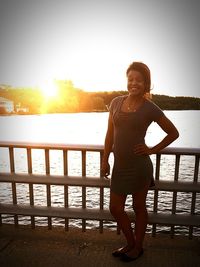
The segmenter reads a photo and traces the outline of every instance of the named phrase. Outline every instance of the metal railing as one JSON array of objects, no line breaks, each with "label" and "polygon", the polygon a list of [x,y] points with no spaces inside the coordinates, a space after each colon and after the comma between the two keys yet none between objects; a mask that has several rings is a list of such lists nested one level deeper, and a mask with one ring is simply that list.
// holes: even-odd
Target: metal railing
[{"label": "metal railing", "polygon": [[[35,217],[46,217],[48,221],[48,228],[52,229],[52,218],[64,218],[65,229],[68,230],[70,219],[81,219],[82,230],[86,231],[86,224],[87,220],[92,220],[99,221],[99,231],[103,232],[105,221],[115,221],[105,204],[105,188],[109,189],[110,181],[100,176],[101,161],[103,154],[103,146],[99,145],[78,145],[56,144],[31,144],[15,142],[14,143],[0,142],[0,154],[2,149],[8,150],[9,166],[9,171],[4,172],[0,169],[0,198],[1,196],[1,185],[6,183],[11,185],[11,192],[12,198],[11,203],[6,203],[6,200],[0,202],[0,225],[4,223],[3,215],[12,215],[14,218],[14,223],[16,227],[19,223],[19,216],[30,216],[32,228],[35,228]],[[199,163],[200,149],[172,148],[167,148],[155,155],[155,186],[149,190],[153,193],[151,207],[148,207],[149,219],[148,223],[152,226],[152,235],[156,234],[158,225],[162,225],[170,227],[171,236],[174,236],[176,226],[188,228],[188,234],[190,239],[194,234],[194,229],[200,230],[200,203],[197,202],[200,198]],[[69,165],[68,155],[70,151],[79,151],[81,154],[81,174],[75,176],[69,174]],[[172,155],[174,158],[174,167],[172,179],[162,179],[160,172],[162,164],[162,157],[166,155]],[[36,149],[44,151],[45,171],[43,174],[33,173],[33,168],[32,151]],[[56,175],[51,173],[51,159],[50,152],[53,150],[58,150],[62,152],[63,174]],[[93,177],[87,175],[87,153],[96,152],[99,154],[98,170],[99,174]],[[22,148],[26,150],[27,166],[27,171],[22,173],[16,172],[16,165],[15,150]],[[72,187],[81,187],[81,206],[72,208],[69,204],[69,188]],[[92,208],[87,208],[87,188],[99,188],[99,198],[98,207]],[[52,186],[61,186],[63,189],[63,206],[56,206],[52,205]],[[42,204],[37,205],[35,202],[35,193],[34,185],[44,185],[46,189],[46,205]],[[159,205],[161,192],[167,193],[171,192],[171,208],[166,211],[160,212]],[[29,204],[18,203],[18,195],[20,194],[17,189],[18,184],[28,184],[28,192]],[[179,191],[186,194],[185,198],[190,198],[190,210],[185,212],[183,203],[183,210],[177,209],[178,202],[177,200]],[[184,179],[180,179],[180,161],[183,156],[189,157],[194,159],[194,166],[190,164],[188,169],[182,174]],[[129,215],[134,222],[134,211],[128,210]],[[0,161],[0,168],[2,165]]]}]

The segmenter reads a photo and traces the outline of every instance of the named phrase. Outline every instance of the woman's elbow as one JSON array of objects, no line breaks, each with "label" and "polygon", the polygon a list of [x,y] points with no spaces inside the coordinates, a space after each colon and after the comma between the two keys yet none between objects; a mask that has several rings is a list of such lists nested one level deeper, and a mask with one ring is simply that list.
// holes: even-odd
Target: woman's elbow
[{"label": "woman's elbow", "polygon": [[177,129],[175,129],[171,135],[173,139],[174,140],[178,139],[179,135],[179,133]]}]

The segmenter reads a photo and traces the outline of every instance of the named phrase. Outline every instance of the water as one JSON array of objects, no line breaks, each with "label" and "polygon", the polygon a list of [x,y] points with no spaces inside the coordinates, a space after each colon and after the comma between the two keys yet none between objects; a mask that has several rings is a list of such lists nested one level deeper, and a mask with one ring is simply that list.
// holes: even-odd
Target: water
[{"label": "water", "polygon": [[[1,128],[0,133],[0,140],[5,141],[22,141],[26,142],[55,143],[91,144],[103,144],[107,126],[108,112],[100,113],[97,113],[54,114],[40,115],[31,115],[9,116],[0,116],[0,124]],[[200,111],[165,111],[165,113],[174,123],[177,127],[180,133],[180,137],[173,144],[173,146],[182,147],[200,147]],[[148,145],[153,145],[164,135],[161,129],[157,125],[156,123],[152,123],[148,130],[146,140]]]},{"label": "water", "polygon": [[[103,144],[107,126],[108,112],[99,113],[58,114],[38,115],[4,116],[0,116],[0,127],[1,125],[0,138],[1,141],[15,141],[44,143],[79,144]],[[179,131],[180,137],[171,145],[177,147],[200,147],[200,138],[199,119],[200,111],[166,111],[165,113],[174,123]],[[194,157],[182,156],[181,161],[179,175],[179,179],[189,180],[193,181],[194,163]],[[160,179],[164,179],[173,180],[174,174],[174,157],[170,156],[163,156],[161,164]],[[51,162],[50,167],[51,174],[63,174],[62,151],[50,151]],[[86,154],[88,162],[87,169],[87,175],[92,176],[99,176],[99,153],[91,152]],[[149,145],[155,145],[160,139],[164,137],[164,133],[154,122],[147,131],[146,142]],[[35,149],[32,156],[33,164],[33,173],[45,173],[44,155],[44,151]],[[70,166],[69,171],[69,175],[81,175],[81,165],[80,152],[69,152],[69,158]],[[25,149],[15,149],[15,165],[17,173],[27,172],[27,162]],[[159,192],[159,202],[158,211],[170,213],[172,205],[172,192]],[[189,212],[191,204],[191,194],[179,192],[177,198],[177,212]],[[52,206],[57,206],[64,207],[64,192],[62,187],[56,186],[51,186],[52,200]],[[70,187],[69,192],[69,207],[81,207],[81,188],[77,187]],[[99,199],[99,189],[95,188],[87,188],[87,208],[98,207]],[[46,205],[46,187],[42,185],[34,185],[35,197],[34,195],[35,205]],[[17,184],[17,188],[18,204],[29,204],[29,190],[28,185]],[[0,188],[0,202],[12,203],[11,185],[3,183]],[[9,172],[9,161],[8,152],[5,148],[0,148],[0,172],[5,171]],[[151,190],[148,194],[147,208],[152,211],[153,193]],[[108,208],[109,202],[109,190],[105,188],[105,208]],[[42,226],[47,224],[46,218],[38,218],[37,223]],[[20,223],[25,224],[30,223],[29,218],[21,217]],[[199,196],[197,195],[196,213],[200,213],[199,200]],[[54,219],[54,224],[59,225],[64,222],[60,219]],[[81,221],[72,221],[72,225],[80,227]],[[5,221],[10,223],[14,218],[6,216]],[[95,223],[88,221],[88,227],[96,227]],[[131,198],[127,199],[127,208],[131,207]],[[113,223],[107,222],[106,227],[112,227]],[[155,165],[155,156],[151,156],[152,160]],[[183,227],[179,231],[184,232]],[[113,161],[111,156],[111,166]]]}]

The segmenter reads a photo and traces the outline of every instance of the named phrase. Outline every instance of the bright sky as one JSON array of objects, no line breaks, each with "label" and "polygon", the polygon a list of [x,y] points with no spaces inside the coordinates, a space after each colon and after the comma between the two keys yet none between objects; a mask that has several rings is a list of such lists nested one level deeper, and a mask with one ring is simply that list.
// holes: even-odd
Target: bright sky
[{"label": "bright sky", "polygon": [[126,90],[126,78],[125,73],[128,66],[132,61],[142,61],[150,67],[152,74],[153,93],[175,96],[193,96],[200,97],[199,79],[200,61],[200,1],[190,0],[89,0],[0,0],[0,84],[7,84],[14,86],[33,87],[54,79],[72,80],[75,87],[88,91]]}]

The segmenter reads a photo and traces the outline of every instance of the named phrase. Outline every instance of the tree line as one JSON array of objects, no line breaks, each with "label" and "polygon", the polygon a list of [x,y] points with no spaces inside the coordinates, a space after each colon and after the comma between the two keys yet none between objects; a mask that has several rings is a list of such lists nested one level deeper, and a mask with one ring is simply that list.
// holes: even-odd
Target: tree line
[{"label": "tree line", "polygon": [[[3,86],[3,89],[0,85],[0,97],[8,99],[14,102],[14,106],[26,107],[29,111],[28,114],[58,113],[81,112],[107,111],[108,106],[114,97],[127,94],[127,91],[118,91],[90,92],[86,92],[80,89],[74,87],[72,81],[57,81],[57,85],[58,91],[56,96],[47,98],[40,89],[36,88],[13,88],[9,86]],[[190,97],[175,97],[163,95],[157,95],[152,94],[152,99],[161,109],[166,110],[200,110],[200,98]],[[0,108],[0,113],[6,113],[2,106]]]}]

